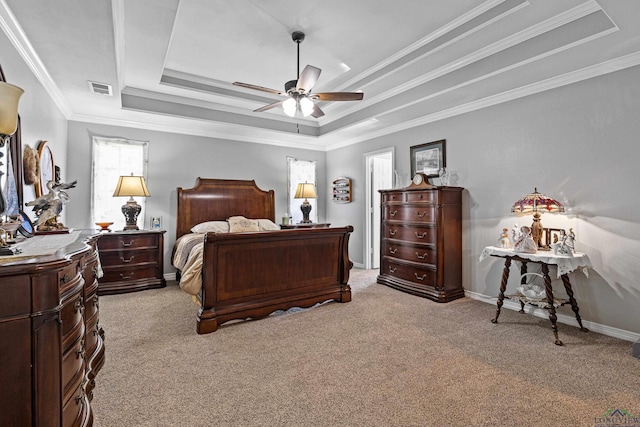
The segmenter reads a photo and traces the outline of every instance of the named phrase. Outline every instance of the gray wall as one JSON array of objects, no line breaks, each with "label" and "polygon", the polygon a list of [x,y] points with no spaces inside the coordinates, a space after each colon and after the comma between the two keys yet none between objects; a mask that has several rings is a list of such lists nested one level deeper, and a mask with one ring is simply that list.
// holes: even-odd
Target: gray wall
[{"label": "gray wall", "polygon": [[[287,212],[287,156],[317,161],[318,196],[322,197],[328,190],[324,152],[241,142],[113,126],[70,121],[68,125],[68,153],[69,157],[67,176],[71,179],[78,179],[79,184],[73,191],[71,202],[67,206],[67,220],[70,226],[81,228],[91,227],[90,216],[91,182],[91,158],[92,136],[99,136],[149,141],[149,159],[147,183],[151,196],[146,201],[145,227],[148,227],[149,216],[162,216],[163,228],[167,230],[165,237],[165,272],[174,272],[169,263],[171,250],[175,239],[177,187],[192,188],[197,177],[232,179],[254,179],[259,187],[264,190],[274,189],[276,198],[276,222]],[[319,203],[319,221],[325,221],[325,203]]]},{"label": "gray wall", "polygon": [[[587,253],[593,264],[588,277],[574,272],[572,279],[583,319],[640,334],[637,312],[640,302],[640,203],[637,186],[640,181],[640,145],[637,140],[640,133],[640,66],[621,71],[373,140],[327,152],[327,176],[347,175],[354,179],[354,202],[350,205],[328,204],[327,217],[333,222],[335,218],[354,225],[357,231],[352,238],[351,254],[355,262],[363,261],[365,197],[364,153],[395,145],[396,170],[409,171],[409,146],[442,139],[447,139],[447,167],[459,173],[459,185],[464,187],[463,282],[465,289],[481,296],[497,296],[502,268],[502,260],[494,258],[478,263],[483,247],[497,243],[501,228],[529,224],[531,217],[521,218],[510,214],[511,204],[535,188],[563,202],[568,210],[566,215],[543,214],[542,223],[547,227],[574,229],[577,236],[577,249]],[[510,279],[511,289],[515,288],[518,274],[514,272]],[[559,311],[573,317],[568,306]],[[554,288],[562,289],[561,281],[555,279]],[[492,314],[493,309],[487,308],[487,320]]]},{"label": "gray wall", "polygon": [[[22,142],[23,147],[27,145],[36,148],[41,140],[47,141],[53,153],[55,164],[60,166],[62,171],[62,178],[65,178],[67,151],[67,121],[56,104],[52,100],[48,93],[18,54],[3,32],[0,30],[0,60],[7,82],[22,88],[25,92],[20,99],[18,109],[21,119]],[[35,191],[33,186],[25,186],[23,195],[25,203],[35,198]],[[25,208],[25,212],[34,218],[30,209]],[[64,211],[60,221],[65,222]]]}]

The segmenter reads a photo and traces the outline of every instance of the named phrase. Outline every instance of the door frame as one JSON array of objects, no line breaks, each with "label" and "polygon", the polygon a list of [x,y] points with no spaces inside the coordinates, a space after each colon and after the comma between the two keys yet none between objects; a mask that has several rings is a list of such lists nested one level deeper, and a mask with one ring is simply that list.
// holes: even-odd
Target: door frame
[{"label": "door frame", "polygon": [[365,166],[364,168],[365,172],[366,189],[365,190],[366,195],[365,216],[365,236],[364,259],[364,265],[366,269],[371,269],[373,257],[380,254],[373,254],[373,234],[372,213],[371,209],[375,209],[380,207],[372,206],[372,177],[373,173],[370,160],[375,157],[379,157],[383,154],[386,155],[390,154],[391,158],[392,176],[391,174],[392,185],[393,187],[393,172],[395,169],[395,147],[393,146],[373,151],[364,153],[363,154]]}]

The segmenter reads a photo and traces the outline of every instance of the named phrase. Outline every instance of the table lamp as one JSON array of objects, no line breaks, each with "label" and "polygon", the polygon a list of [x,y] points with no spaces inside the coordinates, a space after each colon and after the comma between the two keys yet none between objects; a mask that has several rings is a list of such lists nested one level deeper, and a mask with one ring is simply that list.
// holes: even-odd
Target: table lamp
[{"label": "table lamp", "polygon": [[300,207],[303,214],[303,219],[300,223],[309,223],[313,222],[309,219],[310,210],[311,212],[312,207],[307,198],[315,199],[317,196],[314,184],[310,183],[299,183],[296,192],[294,196],[295,199],[303,198],[305,199]]},{"label": "table lamp", "polygon": [[24,92],[23,89],[5,82],[0,82],[0,147],[5,144],[17,129],[18,117],[18,103],[21,96]]},{"label": "table lamp", "polygon": [[137,221],[138,216],[142,209],[133,198],[134,196],[145,197],[149,197],[150,195],[143,176],[134,176],[133,173],[129,176],[120,176],[113,197],[131,197],[121,208],[126,220],[124,231],[131,230],[138,230]]},{"label": "table lamp", "polygon": [[531,235],[538,248],[547,249],[546,245],[542,244],[542,235],[543,228],[540,219],[542,212],[555,213],[564,213],[564,207],[560,202],[550,197],[540,193],[534,187],[534,192],[528,194],[514,203],[510,212],[523,215],[533,214],[533,222],[531,226]]}]

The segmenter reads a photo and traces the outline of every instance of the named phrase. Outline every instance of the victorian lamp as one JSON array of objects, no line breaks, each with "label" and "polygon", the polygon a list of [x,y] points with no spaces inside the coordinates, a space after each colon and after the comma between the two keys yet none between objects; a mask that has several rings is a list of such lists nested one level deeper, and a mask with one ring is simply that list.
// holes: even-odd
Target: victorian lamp
[{"label": "victorian lamp", "polygon": [[317,196],[314,184],[310,183],[299,183],[294,197],[298,199],[303,198],[305,199],[300,207],[303,214],[303,220],[300,222],[303,224],[312,222],[309,218],[310,210],[311,212],[312,207],[308,200],[310,198],[314,199],[318,197]]},{"label": "victorian lamp", "polygon": [[134,196],[139,197],[149,197],[150,195],[143,176],[134,176],[133,173],[129,176],[120,176],[118,183],[114,192],[113,197],[131,197],[121,208],[126,220],[124,231],[131,230],[138,230],[137,219],[141,211],[141,207],[133,198]]},{"label": "victorian lamp", "polygon": [[543,228],[540,219],[541,213],[545,212],[550,213],[564,213],[564,207],[560,202],[550,197],[540,193],[534,187],[534,192],[529,194],[518,200],[514,203],[511,209],[512,213],[524,215],[533,214],[533,222],[531,226],[531,235],[538,248],[546,248],[546,245],[542,243]]}]

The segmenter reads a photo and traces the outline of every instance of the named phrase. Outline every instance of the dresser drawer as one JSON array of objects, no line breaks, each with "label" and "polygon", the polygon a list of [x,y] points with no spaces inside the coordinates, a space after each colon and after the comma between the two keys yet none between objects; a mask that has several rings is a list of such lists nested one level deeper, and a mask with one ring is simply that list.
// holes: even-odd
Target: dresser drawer
[{"label": "dresser drawer", "polygon": [[422,285],[433,287],[436,285],[436,271],[427,267],[420,267],[398,263],[393,260],[385,257],[382,264],[381,274],[385,274],[394,277]]},{"label": "dresser drawer", "polygon": [[65,340],[67,335],[78,328],[83,322],[84,300],[82,291],[79,291],[65,299],[61,310],[60,317],[62,324],[62,335]]},{"label": "dresser drawer", "polygon": [[382,247],[382,253],[383,255],[399,259],[427,264],[435,265],[437,261],[437,253],[435,249],[430,247],[414,246],[410,246],[392,243],[393,242],[383,242]]},{"label": "dresser drawer", "polygon": [[69,427],[83,425],[83,419],[87,416],[86,412],[89,405],[82,386],[80,386],[76,389],[75,389],[63,406],[62,415],[63,420],[62,425],[64,427]]},{"label": "dresser drawer", "polygon": [[62,381],[64,396],[67,397],[76,389],[78,385],[82,384],[84,378],[85,364],[84,358],[85,356],[85,351],[84,347],[85,343],[84,334],[63,354],[62,365]]},{"label": "dresser drawer", "polygon": [[79,273],[79,267],[77,263],[73,263],[73,264],[69,266],[64,268],[57,273],[58,282],[61,295],[74,286],[79,284],[83,277]]},{"label": "dresser drawer", "polygon": [[385,192],[381,194],[381,202],[382,204],[395,202],[399,203],[404,201],[403,196],[404,192]]},{"label": "dresser drawer", "polygon": [[134,281],[143,279],[156,278],[158,275],[158,264],[151,264],[149,265],[110,268],[104,268],[104,275],[100,283],[110,282],[129,281]]},{"label": "dresser drawer", "polygon": [[421,191],[406,191],[406,203],[438,203],[438,192],[431,190],[423,190]]},{"label": "dresser drawer", "polygon": [[387,206],[384,206],[384,214],[383,218],[386,220],[397,221],[406,221],[415,222],[432,223],[436,221],[437,207],[432,205],[418,206],[404,206],[391,205]]},{"label": "dresser drawer", "polygon": [[99,330],[98,322],[98,318],[97,314],[95,316],[86,320],[85,340],[86,360],[89,360],[92,356],[96,349],[98,344]]},{"label": "dresser drawer", "polygon": [[393,239],[411,242],[429,244],[434,244],[436,241],[436,229],[432,227],[412,226],[387,224],[383,224],[382,237],[385,238]]},{"label": "dresser drawer", "polygon": [[134,264],[154,262],[157,260],[158,254],[157,250],[117,250],[119,251],[103,252],[101,255],[103,266],[116,266],[114,265],[125,266],[128,264]]},{"label": "dresser drawer", "polygon": [[105,235],[98,241],[101,259],[105,250],[130,249],[153,248],[157,248],[159,239],[157,234],[141,234],[133,233],[129,235],[125,233],[121,234],[113,235]]}]

